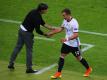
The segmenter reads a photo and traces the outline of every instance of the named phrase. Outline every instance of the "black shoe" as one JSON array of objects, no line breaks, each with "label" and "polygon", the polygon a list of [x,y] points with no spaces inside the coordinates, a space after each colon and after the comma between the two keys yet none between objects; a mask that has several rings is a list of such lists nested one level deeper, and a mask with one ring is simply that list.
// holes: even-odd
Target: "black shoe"
[{"label": "black shoe", "polygon": [[15,69],[13,65],[9,65],[8,68],[9,69],[15,70],[13,69]]},{"label": "black shoe", "polygon": [[29,69],[28,70],[27,68],[26,73],[34,73],[39,72],[37,70]]}]

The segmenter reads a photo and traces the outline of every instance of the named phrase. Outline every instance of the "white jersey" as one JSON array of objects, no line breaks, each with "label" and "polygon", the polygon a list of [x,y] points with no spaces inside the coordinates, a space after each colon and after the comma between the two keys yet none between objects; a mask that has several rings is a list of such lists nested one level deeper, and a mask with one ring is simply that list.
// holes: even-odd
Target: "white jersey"
[{"label": "white jersey", "polygon": [[[65,37],[66,39],[72,36],[74,32],[78,32],[79,25],[76,19],[72,18],[73,19],[69,22],[66,21],[68,20],[64,20],[62,26],[63,27],[65,28],[66,32],[66,36]],[[78,47],[80,44],[80,42],[79,37],[76,39],[75,39],[64,42],[66,45],[74,47]]]}]

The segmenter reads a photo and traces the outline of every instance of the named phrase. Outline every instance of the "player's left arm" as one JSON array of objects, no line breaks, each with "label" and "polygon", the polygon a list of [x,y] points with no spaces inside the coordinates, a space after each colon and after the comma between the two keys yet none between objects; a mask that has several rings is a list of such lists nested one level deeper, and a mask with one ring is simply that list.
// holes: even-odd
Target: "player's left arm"
[{"label": "player's left arm", "polygon": [[78,36],[78,32],[74,32],[72,36],[68,38],[68,40],[72,40],[77,38]]},{"label": "player's left arm", "polygon": [[72,40],[78,38],[79,33],[78,35],[79,29],[78,30],[79,27],[78,22],[76,22],[72,25],[73,29],[73,35],[72,36],[68,38],[68,40]]},{"label": "player's left arm", "polygon": [[67,38],[62,38],[61,40],[62,44],[63,42],[75,39],[78,37],[78,32],[74,32],[72,36]]}]

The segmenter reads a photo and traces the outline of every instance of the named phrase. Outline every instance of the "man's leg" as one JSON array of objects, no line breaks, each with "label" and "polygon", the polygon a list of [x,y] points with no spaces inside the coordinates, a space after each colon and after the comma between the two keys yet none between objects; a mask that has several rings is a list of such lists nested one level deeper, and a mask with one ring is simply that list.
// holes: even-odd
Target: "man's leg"
[{"label": "man's leg", "polygon": [[34,35],[32,33],[26,32],[24,36],[25,36],[25,39],[24,39],[26,47],[26,66],[27,68],[26,73],[33,73],[38,72],[33,70],[32,69],[32,54],[34,39],[33,41]]},{"label": "man's leg", "polygon": [[33,35],[32,37],[31,33],[27,32],[25,33],[25,37],[24,41],[25,39],[26,51],[26,65],[27,69],[31,69],[32,67],[32,56],[33,44]]},{"label": "man's leg", "polygon": [[24,41],[20,31],[19,30],[18,36],[18,40],[15,48],[14,49],[10,58],[10,60],[8,68],[13,69],[14,69],[14,62],[17,56],[24,44]]}]

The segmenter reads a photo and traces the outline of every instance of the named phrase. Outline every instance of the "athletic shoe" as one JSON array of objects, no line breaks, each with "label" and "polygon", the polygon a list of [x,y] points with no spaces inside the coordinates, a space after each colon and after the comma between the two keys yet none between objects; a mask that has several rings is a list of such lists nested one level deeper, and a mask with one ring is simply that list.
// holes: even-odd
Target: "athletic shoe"
[{"label": "athletic shoe", "polygon": [[8,69],[14,70],[15,69],[14,64],[13,62],[12,64],[10,64],[8,65]]},{"label": "athletic shoe", "polygon": [[88,77],[92,71],[92,68],[90,66],[86,71],[84,75],[82,76],[87,77]]},{"label": "athletic shoe", "polygon": [[39,72],[37,70],[29,69],[28,70],[27,68],[26,73],[34,73]]},{"label": "athletic shoe", "polygon": [[61,78],[62,76],[61,77],[61,72],[56,72],[54,76],[51,76],[52,79]]}]

